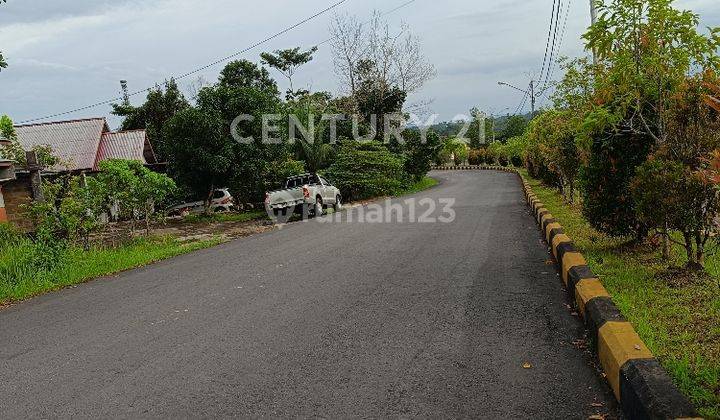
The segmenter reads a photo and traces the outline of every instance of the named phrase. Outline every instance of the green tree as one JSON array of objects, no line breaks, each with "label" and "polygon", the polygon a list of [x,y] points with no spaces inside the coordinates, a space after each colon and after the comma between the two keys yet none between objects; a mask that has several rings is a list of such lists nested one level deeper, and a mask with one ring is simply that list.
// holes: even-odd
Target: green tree
[{"label": "green tree", "polygon": [[508,139],[505,145],[508,160],[513,166],[520,167],[523,165],[523,158],[525,151],[527,147],[527,139],[525,135],[521,136],[518,136]]},{"label": "green tree", "polygon": [[[266,190],[271,187],[272,174],[276,165],[286,161],[292,157],[292,151],[288,143],[286,134],[287,120],[281,123],[283,110],[276,84],[265,69],[245,60],[230,62],[223,70],[218,81],[215,85],[203,88],[198,94],[197,105],[200,110],[218,117],[219,142],[233,150],[231,154],[225,155],[225,148],[221,154],[231,158],[231,163],[225,168],[227,177],[224,181],[231,189],[235,198],[244,202],[257,203],[262,201]],[[279,143],[266,143],[262,141],[263,131],[263,115],[275,115],[280,117],[277,122],[267,125],[278,125],[277,133],[270,136],[279,138]],[[251,142],[236,142],[230,134],[231,125],[236,117],[242,115],[250,115],[253,121],[242,121],[235,127],[235,135],[244,138],[254,138]]]},{"label": "green tree", "polygon": [[146,129],[148,137],[160,161],[166,160],[167,156],[166,149],[168,141],[163,136],[163,126],[170,118],[180,111],[189,107],[190,105],[180,90],[175,80],[171,79],[161,86],[157,86],[148,92],[145,103],[138,107],[134,107],[127,101],[120,104],[113,104],[111,114],[123,117],[121,128],[125,130]]},{"label": "green tree", "polygon": [[456,165],[461,165],[468,159],[469,153],[469,149],[466,143],[457,139],[451,138],[452,139],[447,139],[442,142],[442,147],[439,153],[439,159],[443,164],[451,161]]},{"label": "green tree", "polygon": [[[315,172],[329,167],[336,150],[331,142],[337,139],[337,132],[334,139],[331,131],[331,121],[321,118],[325,114],[334,114],[338,113],[330,101],[331,97],[326,91],[312,94],[303,94],[296,99],[292,99],[286,103],[285,107],[287,115],[282,121],[289,121],[294,125],[300,125],[296,129],[293,138],[289,138],[290,134],[288,133],[289,141],[295,143],[296,157],[303,162],[308,171]],[[297,132],[304,128],[309,131],[308,136]]]},{"label": "green tree", "polygon": [[659,147],[651,159],[640,167],[631,185],[632,192],[638,217],[650,227],[658,229],[669,241],[675,241],[669,230],[680,231],[683,239],[680,243],[686,250],[688,268],[703,268],[706,245],[719,232],[716,220],[720,211],[720,196],[714,182],[706,177],[706,170],[716,151],[720,149],[720,113],[708,106],[706,101],[710,92],[707,86],[717,84],[717,79],[712,72],[689,78],[670,101],[666,117],[667,141]]},{"label": "green tree", "polygon": [[[497,120],[493,115],[488,115],[476,108],[472,108],[470,112],[472,117],[471,123],[465,136],[469,139],[469,144],[471,148],[476,149],[483,148],[496,139],[495,129],[497,124]],[[461,127],[458,127],[456,132],[457,133]]]},{"label": "green tree", "polygon": [[135,223],[142,219],[145,226],[146,234],[149,235],[151,230],[150,221],[157,214],[156,210],[167,198],[173,194],[176,188],[174,181],[167,176],[152,171],[138,161],[130,160],[115,159],[103,161],[99,165],[100,173],[94,177],[88,177],[87,182],[89,193],[107,209],[115,205],[120,211],[121,218],[133,220],[131,232],[135,232]]},{"label": "green tree", "polygon": [[541,166],[554,174],[553,179],[557,180],[556,184],[567,201],[574,202],[576,182],[581,163],[576,141],[576,126],[571,111],[549,110],[537,116],[529,126],[526,136],[528,140],[528,147],[538,148],[533,157],[542,161]]},{"label": "green tree", "polygon": [[[378,63],[368,60],[363,60],[358,65],[356,72],[358,79],[354,97],[358,113],[367,127],[369,127],[369,132],[374,132],[378,135],[374,139],[384,141],[386,125],[393,126],[389,120],[386,124],[386,118],[399,115],[401,113],[407,97],[407,92],[395,85],[389,83],[384,77],[380,77],[376,67]],[[377,126],[372,127],[374,118]]]},{"label": "green tree", "polygon": [[278,50],[273,53],[262,53],[261,56],[264,64],[276,69],[288,79],[290,86],[287,95],[287,100],[295,96],[295,92],[293,84],[293,76],[300,67],[310,62],[313,58],[313,54],[318,50],[316,46],[307,51],[301,51],[299,47],[291,49]]},{"label": "green tree", "polygon": [[219,80],[219,85],[224,87],[251,88],[262,91],[273,92],[276,96],[278,93],[277,84],[266,69],[258,66],[252,62],[244,59],[230,62],[226,65],[220,73]]},{"label": "green tree", "polygon": [[716,69],[718,64],[716,53],[720,40],[715,28],[707,36],[698,31],[699,18],[696,14],[675,9],[671,0],[616,0],[599,5],[599,19],[584,36],[587,48],[598,52],[599,64],[593,73],[595,88],[592,108],[583,121],[583,131],[589,135],[587,164],[580,173],[583,190],[583,212],[593,226],[601,231],[615,235],[634,235],[641,240],[647,229],[637,218],[630,186],[636,168],[644,162],[650,153],[668,140],[666,114],[672,97],[688,75],[696,69]]},{"label": "green tree", "polygon": [[0,72],[3,69],[8,67],[8,65],[1,51],[0,54]]},{"label": "green tree", "polygon": [[411,176],[414,181],[419,181],[425,177],[430,170],[432,163],[438,159],[442,145],[439,135],[432,130],[428,131],[425,139],[422,138],[420,132],[407,130],[402,133],[405,140],[405,157],[404,170]]},{"label": "green tree", "polygon": [[163,137],[173,140],[168,143],[167,151],[168,157],[168,171],[171,177],[183,186],[205,199],[206,208],[209,208],[212,193],[216,187],[224,187],[232,175],[233,164],[236,158],[234,141],[226,134],[226,127],[221,115],[217,112],[194,108],[189,108],[179,112],[165,124]]},{"label": "green tree", "polygon": [[595,50],[605,71],[598,73],[599,102],[610,103],[610,109],[631,130],[648,135],[658,143],[662,143],[666,136],[664,117],[673,93],[694,69],[717,69],[720,64],[717,54],[720,43],[720,29],[712,27],[707,35],[698,32],[699,16],[690,11],[673,8],[674,0],[614,0],[610,2],[598,2],[599,20],[584,34],[587,50]]},{"label": "green tree", "polygon": [[82,242],[86,250],[89,248],[89,235],[99,228],[98,219],[104,209],[101,195],[96,194],[97,190],[88,185],[84,176],[79,176],[68,174],[50,181],[44,181],[42,186],[44,201],[34,201],[28,205],[30,217],[34,223],[37,240],[45,247],[44,251],[48,253],[48,258],[44,261],[51,265],[58,261],[52,261],[69,242]]},{"label": "green tree", "polygon": [[501,133],[501,141],[506,141],[510,138],[520,136],[524,133],[527,126],[527,121],[524,116],[520,115],[512,115],[505,121],[505,125]]}]

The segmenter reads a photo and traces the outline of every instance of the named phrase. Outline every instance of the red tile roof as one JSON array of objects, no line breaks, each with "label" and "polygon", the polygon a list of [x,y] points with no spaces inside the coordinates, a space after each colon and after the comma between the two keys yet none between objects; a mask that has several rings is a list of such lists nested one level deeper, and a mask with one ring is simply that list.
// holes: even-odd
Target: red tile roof
[{"label": "red tile roof", "polygon": [[132,131],[124,131],[112,133],[108,132],[103,134],[101,139],[94,166],[95,171],[98,169],[98,164],[104,160],[113,159],[121,159],[136,160],[147,163],[143,153],[146,141],[146,130],[134,130]]},{"label": "red tile roof", "polygon": [[53,152],[63,163],[55,170],[96,170],[99,162],[108,159],[134,159],[147,163],[143,155],[147,139],[145,130],[123,131],[114,133],[110,131],[104,117],[87,119],[15,126],[18,140],[25,150],[29,150],[37,146],[48,146],[52,148]]}]

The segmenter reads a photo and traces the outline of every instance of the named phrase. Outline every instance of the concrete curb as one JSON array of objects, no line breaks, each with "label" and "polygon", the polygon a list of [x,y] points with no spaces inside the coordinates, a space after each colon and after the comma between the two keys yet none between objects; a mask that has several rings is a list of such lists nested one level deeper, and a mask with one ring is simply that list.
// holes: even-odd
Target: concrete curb
[{"label": "concrete curb", "polygon": [[533,192],[529,184],[515,168],[488,166],[444,166],[432,169],[441,170],[499,170],[517,174],[522,182],[525,197],[557,264],[561,277],[574,301],[592,337],[593,346],[610,385],[626,416],[631,419],[678,419],[699,418],[698,413],[686,398],[679,391],[629,322],[624,318],[597,276],[593,274],[582,255],[575,247],[571,239],[564,231],[561,224],[553,216]]}]

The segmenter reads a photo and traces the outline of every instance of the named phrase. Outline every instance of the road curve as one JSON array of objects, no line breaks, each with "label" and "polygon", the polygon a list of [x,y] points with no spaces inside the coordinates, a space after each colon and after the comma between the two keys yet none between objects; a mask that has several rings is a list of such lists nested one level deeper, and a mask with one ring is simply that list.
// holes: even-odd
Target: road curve
[{"label": "road curve", "polygon": [[[213,417],[217,416],[424,417],[484,417],[584,418],[594,414],[618,415],[611,391],[578,344],[584,333],[580,322],[568,309],[566,296],[523,199],[517,176],[505,172],[433,172],[442,184],[409,198],[454,199],[455,219],[449,223],[361,223],[359,219],[300,223],[33,299],[0,312],[0,412],[3,418],[34,417]],[[367,210],[351,209],[348,215]]]}]

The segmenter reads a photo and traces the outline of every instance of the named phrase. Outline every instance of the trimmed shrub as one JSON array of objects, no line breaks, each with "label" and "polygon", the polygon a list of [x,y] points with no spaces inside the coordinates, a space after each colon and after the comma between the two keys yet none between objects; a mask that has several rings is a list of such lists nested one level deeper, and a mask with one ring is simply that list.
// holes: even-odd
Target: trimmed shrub
[{"label": "trimmed shrub", "polygon": [[639,238],[647,234],[647,228],[636,216],[635,205],[630,188],[630,183],[635,174],[636,168],[646,160],[653,142],[646,136],[621,132],[614,131],[597,136],[593,139],[588,162],[580,171],[580,179],[583,201],[583,215],[595,229],[612,236],[625,236],[634,235]]},{"label": "trimmed shrub", "polygon": [[422,140],[419,132],[414,130],[406,130],[403,134],[405,142],[405,156],[404,169],[414,181],[420,181],[430,171],[432,162],[436,161],[442,147],[440,137],[433,131],[429,131],[424,142]]},{"label": "trimmed shrub", "polygon": [[398,193],[404,187],[408,184],[408,176],[404,170],[404,159],[392,153],[382,143],[376,142],[359,143],[352,141],[342,143],[334,162],[326,172],[327,177],[340,189],[346,201],[364,199]]},{"label": "trimmed shrub", "polygon": [[487,156],[486,149],[481,148],[479,149],[473,149],[469,151],[468,159],[469,165],[484,165],[487,161]]}]

